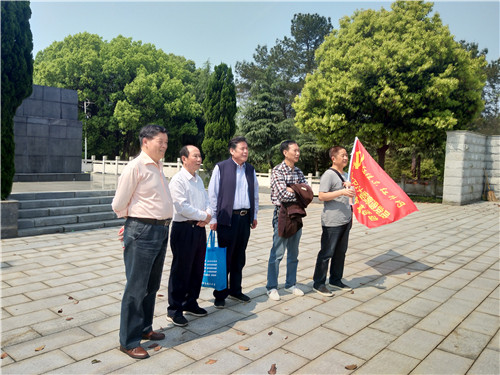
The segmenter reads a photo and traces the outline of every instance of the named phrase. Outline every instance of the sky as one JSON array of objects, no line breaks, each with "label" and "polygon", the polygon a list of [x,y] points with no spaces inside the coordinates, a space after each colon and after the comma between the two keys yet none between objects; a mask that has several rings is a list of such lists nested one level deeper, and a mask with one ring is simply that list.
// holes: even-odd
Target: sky
[{"label": "sky", "polygon": [[[134,40],[153,44],[164,52],[182,56],[195,62],[199,68],[208,60],[213,65],[224,63],[234,68],[237,61],[251,61],[257,45],[274,46],[276,41],[290,35],[291,21],[295,13],[314,13],[330,18],[334,28],[338,28],[338,20],[345,16],[350,16],[358,9],[390,9],[391,2],[375,1],[326,1],[316,2],[294,1],[276,1],[258,2],[254,1],[182,2],[159,1],[151,2],[112,1],[106,2],[88,0],[84,2],[72,1],[54,1],[31,0],[32,15],[30,22],[34,46],[33,55],[47,47],[55,41],[62,41],[66,36],[84,32],[96,34],[108,41],[121,34]],[[443,24],[447,25],[457,41],[462,40],[478,43],[480,49],[488,48],[487,61],[499,59],[500,31],[499,21],[500,15],[500,1],[441,1],[434,1],[434,11],[440,14]]]}]

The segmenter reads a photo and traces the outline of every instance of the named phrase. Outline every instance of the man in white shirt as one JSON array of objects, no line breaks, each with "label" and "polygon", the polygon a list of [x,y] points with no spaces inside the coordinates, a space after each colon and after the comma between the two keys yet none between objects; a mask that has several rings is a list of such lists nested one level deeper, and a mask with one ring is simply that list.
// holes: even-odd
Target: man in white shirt
[{"label": "man in white shirt", "polygon": [[188,322],[183,313],[201,317],[207,315],[207,311],[199,306],[197,302],[200,292],[203,275],[206,246],[206,232],[205,227],[211,219],[211,211],[209,207],[209,199],[202,180],[196,172],[200,168],[202,160],[199,148],[188,144],[180,150],[180,155],[183,165],[182,169],[172,177],[169,185],[174,205],[174,212],[171,233],[171,247],[173,256],[168,287],[168,299],[167,320],[178,326],[186,326]]},{"label": "man in white shirt", "polygon": [[161,340],[165,338],[165,334],[152,331],[152,325],[156,295],[160,285],[168,238],[169,225],[173,214],[172,200],[167,182],[160,161],[164,156],[168,146],[168,137],[165,129],[157,125],[147,125],[140,130],[141,153],[125,167],[119,179],[112,207],[118,217],[127,217],[123,232],[125,269],[127,282],[122,299],[120,321],[120,350],[135,359],[149,358],[147,351],[139,345],[141,340]]}]

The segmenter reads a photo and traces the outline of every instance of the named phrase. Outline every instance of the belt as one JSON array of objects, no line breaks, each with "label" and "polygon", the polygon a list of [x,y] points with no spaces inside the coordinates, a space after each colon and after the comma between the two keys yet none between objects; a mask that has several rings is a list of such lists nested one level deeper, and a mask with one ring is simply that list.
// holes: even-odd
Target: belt
[{"label": "belt", "polygon": [[233,215],[245,216],[246,215],[249,213],[249,209],[241,209],[239,210],[233,210]]},{"label": "belt", "polygon": [[169,226],[172,220],[171,218],[167,219],[161,220],[146,218],[129,217],[129,218],[143,223],[152,225]]},{"label": "belt", "polygon": [[195,225],[200,221],[192,220],[188,220],[184,221],[177,222],[179,223],[184,223],[194,225]]}]

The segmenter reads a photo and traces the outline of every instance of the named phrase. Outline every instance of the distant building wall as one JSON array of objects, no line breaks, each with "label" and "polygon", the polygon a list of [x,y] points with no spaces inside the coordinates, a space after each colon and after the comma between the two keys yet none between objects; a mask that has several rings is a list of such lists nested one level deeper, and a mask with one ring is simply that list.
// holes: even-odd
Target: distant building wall
[{"label": "distant building wall", "polygon": [[461,205],[481,200],[486,182],[485,173],[489,181],[490,189],[494,191],[497,198],[500,191],[500,136],[496,135],[492,136],[488,136],[467,131],[452,131],[447,133],[446,155],[445,164],[443,192],[443,203],[457,205]]},{"label": "distant building wall", "polygon": [[14,119],[15,159],[16,174],[77,173],[81,173],[82,145],[82,124],[78,119],[78,100],[77,91],[52,87],[34,85],[32,95],[24,100],[16,112]]}]

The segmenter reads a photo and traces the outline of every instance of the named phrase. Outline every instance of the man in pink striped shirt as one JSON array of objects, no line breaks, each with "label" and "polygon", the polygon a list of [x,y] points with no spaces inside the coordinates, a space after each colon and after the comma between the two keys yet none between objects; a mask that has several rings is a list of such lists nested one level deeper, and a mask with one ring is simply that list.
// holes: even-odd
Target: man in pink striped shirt
[{"label": "man in pink striped shirt", "polygon": [[140,340],[164,340],[165,334],[152,331],[152,325],[156,295],[160,285],[167,245],[169,226],[173,213],[173,204],[167,181],[163,173],[163,168],[160,162],[168,148],[168,137],[165,129],[157,125],[147,125],[140,130],[141,153],[125,167],[119,179],[112,207],[118,217],[126,217],[123,236],[124,246],[124,259],[127,282],[122,300],[120,322],[120,350],[133,358],[140,359],[149,358],[148,352],[140,345]]}]

